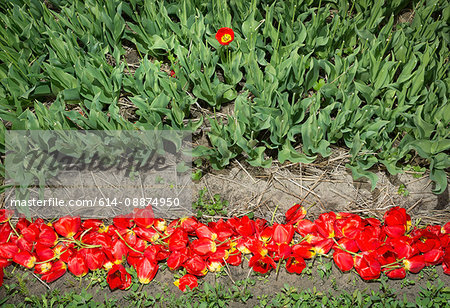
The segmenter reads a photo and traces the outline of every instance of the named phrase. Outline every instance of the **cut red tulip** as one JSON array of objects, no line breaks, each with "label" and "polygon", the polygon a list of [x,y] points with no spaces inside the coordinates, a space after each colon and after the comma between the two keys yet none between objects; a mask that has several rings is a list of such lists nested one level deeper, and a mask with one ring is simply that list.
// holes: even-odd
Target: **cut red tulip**
[{"label": "cut red tulip", "polygon": [[305,217],[307,213],[306,209],[300,204],[296,204],[288,210],[285,214],[285,223],[288,224],[294,224],[296,223]]},{"label": "cut red tulip", "polygon": [[68,267],[69,271],[77,277],[82,277],[86,275],[88,273],[89,269],[84,258],[82,253],[79,250],[73,257],[69,259],[68,263]]},{"label": "cut red tulip", "polygon": [[336,215],[333,211],[328,213],[324,213],[319,215],[319,219],[315,220],[315,224],[317,227],[318,232],[324,237],[327,238],[331,238],[335,236],[334,224],[336,219]]},{"label": "cut red tulip", "polygon": [[200,238],[190,243],[190,247],[193,252],[199,255],[205,255],[213,253],[217,250],[215,242],[213,240],[206,238]]},{"label": "cut red tulip", "polygon": [[188,286],[191,290],[194,288],[198,287],[198,282],[197,277],[194,276],[189,274],[187,274],[178,279],[174,282],[174,285],[178,287],[181,291],[185,292]]},{"label": "cut red tulip", "polygon": [[132,279],[130,275],[122,264],[114,264],[108,272],[107,276],[107,280],[108,284],[109,285],[111,290],[119,289],[124,290],[128,289],[131,285],[132,281]]},{"label": "cut red tulip", "polygon": [[53,226],[56,232],[60,235],[64,237],[69,238],[73,237],[79,231],[81,223],[80,217],[79,217],[63,216],[65,217],[61,217],[58,221],[53,224]]},{"label": "cut red tulip", "polygon": [[423,255],[418,255],[411,258],[403,260],[403,262],[405,269],[413,273],[417,273],[425,267],[425,263]]},{"label": "cut red tulip", "polygon": [[353,256],[349,253],[341,250],[336,250],[333,254],[333,259],[335,263],[341,271],[345,272],[350,270],[353,268],[354,264],[354,260]]},{"label": "cut red tulip", "polygon": [[56,280],[65,274],[67,269],[66,265],[63,261],[59,260],[53,263],[52,264],[50,270],[44,274],[41,278],[43,281],[48,282],[52,282]]},{"label": "cut red tulip", "polygon": [[158,265],[156,262],[152,262],[146,258],[144,257],[136,266],[136,270],[138,279],[141,284],[148,284],[155,276],[158,270]]},{"label": "cut red tulip", "polygon": [[34,265],[36,261],[36,257],[26,251],[22,251],[14,255],[13,260],[16,263],[30,269],[33,268]]},{"label": "cut red tulip", "polygon": [[289,225],[275,224],[273,228],[274,230],[272,239],[274,243],[279,244],[289,244],[292,240],[294,233],[294,227],[291,225]]},{"label": "cut red tulip", "polygon": [[302,258],[298,256],[291,256],[287,261],[286,266],[286,270],[290,273],[292,273],[301,274],[304,269],[306,268],[306,264],[303,258]]}]

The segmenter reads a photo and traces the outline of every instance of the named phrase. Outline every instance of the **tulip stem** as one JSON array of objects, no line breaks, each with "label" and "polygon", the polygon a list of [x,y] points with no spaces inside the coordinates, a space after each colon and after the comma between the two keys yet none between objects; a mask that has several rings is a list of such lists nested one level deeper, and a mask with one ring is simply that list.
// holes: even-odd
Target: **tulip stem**
[{"label": "tulip stem", "polygon": [[386,268],[391,266],[392,265],[400,264],[405,258],[402,258],[394,262],[384,265],[381,266],[381,268]]},{"label": "tulip stem", "polygon": [[360,257],[361,255],[357,253],[353,252],[350,251],[346,249],[339,244],[334,237],[332,238],[335,243],[339,248],[340,249],[348,253],[353,255],[358,256]]},{"label": "tulip stem", "polygon": [[275,216],[276,212],[279,206],[279,204],[278,204],[275,209],[272,215],[271,224],[272,226],[275,218]]},{"label": "tulip stem", "polygon": [[123,240],[125,245],[130,249],[135,252],[142,254],[144,254],[144,252],[139,251],[130,246],[126,241],[120,234],[116,229],[115,231],[119,237]]},{"label": "tulip stem", "polygon": [[20,236],[14,227],[9,218],[8,221],[8,222],[12,230],[13,230],[17,237],[21,237]]},{"label": "tulip stem", "polygon": [[82,239],[84,235],[92,229],[92,228],[93,227],[89,228],[83,232],[80,236],[79,240],[82,244]]}]

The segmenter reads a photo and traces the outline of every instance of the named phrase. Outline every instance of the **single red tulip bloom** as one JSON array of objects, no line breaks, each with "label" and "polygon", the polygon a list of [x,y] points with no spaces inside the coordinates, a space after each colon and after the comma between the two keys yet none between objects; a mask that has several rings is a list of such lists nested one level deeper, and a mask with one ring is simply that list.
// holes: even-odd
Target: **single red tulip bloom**
[{"label": "single red tulip bloom", "polygon": [[381,273],[381,264],[377,261],[377,256],[371,253],[364,252],[361,256],[356,256],[354,266],[359,275],[365,280],[378,279]]},{"label": "single red tulip bloom", "polygon": [[292,251],[293,255],[296,255],[301,257],[305,259],[310,259],[316,255],[316,251],[314,249],[312,245],[306,242],[303,242],[292,246]]},{"label": "single red tulip bloom", "polygon": [[333,259],[335,263],[342,272],[348,271],[352,269],[354,265],[354,261],[353,257],[350,253],[340,250],[336,250],[333,254]]},{"label": "single red tulip bloom", "polygon": [[195,217],[184,217],[179,220],[180,222],[180,227],[185,231],[188,233],[192,233],[195,232],[199,224],[199,223]]},{"label": "single red tulip bloom", "polygon": [[401,267],[403,268],[398,268],[389,270],[389,269],[385,271],[386,276],[387,276],[392,279],[402,279],[406,277],[406,272],[405,268]]},{"label": "single red tulip bloom", "polygon": [[193,288],[198,287],[198,282],[197,277],[194,276],[189,274],[187,274],[182,277],[174,282],[174,285],[177,286],[180,290],[184,292],[186,289],[186,287],[188,287],[192,290]]},{"label": "single red tulip bloom", "polygon": [[8,259],[12,259],[18,252],[19,254],[19,248],[14,244],[10,242],[6,243],[0,244],[0,258]]},{"label": "single red tulip bloom", "polygon": [[186,247],[188,243],[188,235],[183,229],[179,228],[177,228],[172,234],[170,237],[168,242],[170,251],[173,251],[182,249]]},{"label": "single red tulip bloom", "polygon": [[225,27],[223,27],[219,29],[215,36],[215,37],[221,45],[229,45],[234,39],[234,32],[231,28]]},{"label": "single red tulip bloom", "polygon": [[68,262],[68,267],[69,271],[77,277],[82,277],[88,273],[89,269],[83,256],[82,252],[78,251]]},{"label": "single red tulip bloom", "polygon": [[274,243],[279,244],[289,244],[292,240],[294,233],[294,227],[291,225],[275,224],[272,239]]},{"label": "single red tulip bloom", "polygon": [[28,241],[32,243],[32,242],[36,242],[39,237],[40,229],[39,231],[39,226],[33,223],[34,224],[30,224],[28,227],[24,228],[21,232],[21,235]]},{"label": "single red tulip bloom", "polygon": [[176,251],[172,252],[167,260],[167,264],[170,269],[173,270],[177,270],[187,261],[188,257],[188,255],[182,250],[178,250],[180,251]]},{"label": "single red tulip bloom", "polygon": [[72,237],[79,231],[81,223],[81,221],[80,217],[64,216],[65,217],[61,217],[58,221],[53,224],[53,226],[56,232],[62,236],[68,238]]},{"label": "single red tulip bloom", "polygon": [[105,255],[100,248],[85,248],[80,250],[86,262],[87,267],[92,271],[102,268],[103,265],[105,261]]},{"label": "single red tulip bloom", "polygon": [[154,229],[152,228],[144,229],[146,228],[135,227],[133,230],[138,237],[142,239],[147,241],[152,242],[156,241],[160,236],[158,232]]},{"label": "single red tulip bloom", "polygon": [[33,255],[26,251],[22,251],[14,255],[13,260],[14,262],[23,266],[30,269],[33,267],[36,261],[36,259]]},{"label": "single red tulip bloom", "polygon": [[199,256],[198,255],[194,255],[193,257],[189,259],[184,263],[184,267],[185,267],[188,273],[197,276],[202,276],[206,275],[207,271],[207,265],[205,261]]},{"label": "single red tulip bloom", "polygon": [[290,273],[294,273],[301,274],[301,273],[306,266],[304,259],[298,256],[293,256],[289,258],[286,264],[286,270]]},{"label": "single red tulip bloom", "polygon": [[132,279],[130,275],[126,270],[124,266],[120,264],[114,264],[108,272],[107,277],[107,281],[112,291],[118,288],[122,290],[124,290],[128,289],[131,285],[132,281]]},{"label": "single red tulip bloom", "polygon": [[156,262],[152,262],[146,258],[144,257],[142,260],[135,265],[136,270],[138,279],[141,284],[148,284],[155,276],[158,270],[158,265]]},{"label": "single red tulip bloom", "polygon": [[326,239],[318,243],[316,243],[313,247],[313,248],[317,254],[321,254],[324,255],[328,253],[331,249],[333,247],[334,243],[332,239]]},{"label": "single red tulip bloom", "polygon": [[290,208],[285,214],[285,220],[286,224],[294,224],[296,223],[305,217],[307,213],[306,209],[300,204],[296,204]]},{"label": "single red tulip bloom", "polygon": [[302,237],[306,237],[307,235],[317,231],[317,227],[316,226],[312,221],[305,219],[298,221],[296,230]]},{"label": "single red tulip bloom", "polygon": [[276,264],[274,260],[271,258],[267,256],[262,257],[261,255],[255,255],[250,259],[249,263],[249,267],[253,267],[253,270],[262,274],[266,273],[273,268],[274,269],[276,268]]},{"label": "single red tulip bloom", "polygon": [[41,244],[37,243],[35,247],[35,252],[40,262],[41,262],[53,259],[56,255],[56,252],[52,249]]},{"label": "single red tulip bloom", "polygon": [[154,221],[154,213],[151,207],[151,206],[144,209],[136,209],[134,212],[134,219],[133,219],[136,225],[140,227],[145,229],[149,228],[153,225]]},{"label": "single red tulip bloom", "polygon": [[29,242],[24,238],[21,235],[17,240],[16,244],[17,246],[20,250],[24,250],[30,252],[32,252],[33,247],[33,243]]},{"label": "single red tulip bloom", "polygon": [[38,228],[40,228],[40,232],[38,238],[38,243],[44,246],[51,247],[52,247],[57,243],[58,237],[57,233],[55,232],[53,228],[52,228],[47,225],[43,224]]},{"label": "single red tulip bloom", "polygon": [[323,237],[328,238],[333,238],[335,235],[334,224],[336,219],[336,215],[333,211],[328,213],[324,213],[319,215],[319,217],[315,222],[318,231]]},{"label": "single red tulip bloom", "polygon": [[200,238],[190,243],[190,247],[193,252],[199,255],[205,255],[213,253],[217,250],[215,242],[213,240],[206,238]]},{"label": "single red tulip bloom", "polygon": [[66,265],[63,261],[59,260],[53,263],[52,264],[50,270],[44,274],[41,278],[43,281],[48,282],[52,282],[64,275],[67,269]]},{"label": "single red tulip bloom", "polygon": [[425,263],[423,255],[419,255],[412,257],[413,258],[403,260],[403,263],[405,267],[405,269],[413,273],[417,273],[425,267]]},{"label": "single red tulip bloom", "polygon": [[116,264],[118,264],[122,263],[124,259],[126,259],[129,250],[125,243],[121,240],[120,239],[116,239],[112,244],[111,250],[107,252],[109,252],[112,256],[112,258],[113,259],[109,260]]},{"label": "single red tulip bloom", "polygon": [[197,226],[196,230],[195,228],[195,233],[199,239],[202,238],[210,239],[213,240],[217,239],[217,234],[214,232],[207,226],[199,223]]}]

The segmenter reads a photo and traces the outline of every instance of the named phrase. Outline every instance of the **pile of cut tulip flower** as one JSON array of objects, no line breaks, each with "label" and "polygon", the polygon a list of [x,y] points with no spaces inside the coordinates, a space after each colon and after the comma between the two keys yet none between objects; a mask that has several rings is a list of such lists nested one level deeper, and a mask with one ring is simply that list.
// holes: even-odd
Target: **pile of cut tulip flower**
[{"label": "pile of cut tulip flower", "polygon": [[166,262],[169,269],[175,271],[184,267],[186,274],[174,283],[183,291],[188,287],[192,289],[198,285],[198,278],[227,266],[239,266],[245,258],[253,271],[263,274],[284,266],[287,272],[300,274],[306,266],[305,260],[325,255],[333,259],[337,267],[344,272],[354,269],[364,280],[377,279],[382,273],[390,278],[397,279],[404,278],[407,271],[416,273],[426,266],[442,264],[445,273],[450,275],[450,221],[443,226],[431,225],[421,228],[411,226],[411,218],[402,207],[393,207],[384,214],[383,221],[373,218],[363,218],[356,214],[331,212],[320,214],[315,221],[305,220],[306,211],[302,205],[296,204],[285,213],[285,223],[269,225],[265,219],[250,220],[247,216],[203,224],[193,216],[170,221],[154,217],[151,207],[135,210],[132,214],[114,217],[112,224],[106,226],[102,220],[90,219],[82,221],[79,217],[65,216],[50,224],[39,218],[31,221],[21,217],[14,226],[11,220],[12,211],[0,209],[0,286],[3,281],[3,268],[15,263],[32,270],[45,282],[53,282],[68,271],[79,278],[102,267],[107,270],[107,281],[111,289],[128,289],[132,283],[132,277],[126,269],[127,264],[135,269],[140,283],[147,284],[155,277],[161,262]]}]

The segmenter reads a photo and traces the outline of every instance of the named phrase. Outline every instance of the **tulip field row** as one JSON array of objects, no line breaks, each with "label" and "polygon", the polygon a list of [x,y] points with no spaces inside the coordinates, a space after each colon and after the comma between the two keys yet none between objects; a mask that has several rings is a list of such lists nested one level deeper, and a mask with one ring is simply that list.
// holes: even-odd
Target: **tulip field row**
[{"label": "tulip field row", "polygon": [[447,186],[448,150],[450,146],[448,131],[449,116],[448,21],[450,14],[449,0],[412,1],[404,0],[271,1],[267,0],[206,2],[201,0],[163,1],[151,0],[109,1],[16,0],[4,2],[0,10],[0,147],[3,152],[3,134],[6,129],[63,129],[126,130],[185,129],[198,134],[201,129],[209,142],[195,148],[194,154],[215,168],[225,168],[234,158],[243,156],[252,166],[268,167],[274,162],[310,163],[321,157],[330,157],[333,145],[345,147],[351,156],[347,165],[355,178],[367,177],[374,188],[378,179],[372,168],[377,165],[394,174],[404,171],[429,170],[435,193],[442,193]]},{"label": "tulip field row", "polygon": [[427,266],[442,265],[444,273],[450,275],[450,221],[443,226],[430,225],[419,228],[411,225],[411,218],[402,207],[393,207],[385,213],[382,221],[374,218],[364,218],[355,214],[330,212],[321,214],[313,221],[306,219],[306,211],[301,204],[296,204],[285,213],[285,223],[269,225],[265,219],[249,219],[247,215],[203,224],[194,217],[187,217],[170,221],[153,217],[152,207],[136,210],[132,214],[114,217],[112,225],[105,225],[103,221],[95,219],[82,220],[78,217],[66,216],[47,224],[41,219],[29,220],[21,217],[15,225],[10,220],[12,213],[4,209],[0,210],[0,282],[3,283],[3,271],[11,264],[18,264],[33,271],[45,282],[55,281],[67,272],[79,278],[102,268],[107,270],[106,280],[111,290],[119,289],[125,290],[131,287],[132,278],[126,266],[134,267],[140,284],[148,284],[154,279],[161,263],[165,263],[170,270],[175,271],[184,267],[186,274],[173,282],[181,291],[198,287],[198,279],[210,272],[218,272],[225,266],[237,266],[244,262],[255,272],[264,274],[270,271],[279,271],[281,267],[291,274],[301,274],[309,260],[321,256],[329,257],[343,273],[353,269],[365,280],[378,279],[382,274],[393,279],[405,278],[407,272],[417,273]]}]

